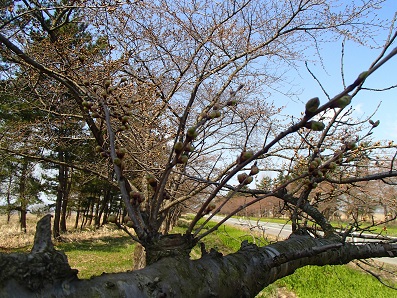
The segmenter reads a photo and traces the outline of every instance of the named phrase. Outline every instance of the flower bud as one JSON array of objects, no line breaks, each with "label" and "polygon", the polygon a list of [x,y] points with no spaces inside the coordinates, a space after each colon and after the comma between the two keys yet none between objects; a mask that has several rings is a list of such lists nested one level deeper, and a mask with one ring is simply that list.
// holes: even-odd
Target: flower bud
[{"label": "flower bud", "polygon": [[87,108],[91,108],[93,105],[94,104],[90,101],[85,101],[85,99],[82,103],[82,106]]},{"label": "flower bud", "polygon": [[305,109],[305,113],[306,115],[310,115],[314,114],[317,110],[320,104],[320,101],[318,97],[317,97],[310,99],[306,104]]},{"label": "flower bud", "polygon": [[193,152],[195,148],[192,144],[189,143],[184,150],[186,152]]},{"label": "flower bud", "polygon": [[237,104],[237,100],[233,99],[228,101],[227,101],[226,105],[229,106],[236,106]]},{"label": "flower bud", "polygon": [[188,161],[188,155],[184,154],[183,154],[179,157],[178,162],[178,163],[183,164],[187,163]]},{"label": "flower bud", "polygon": [[118,166],[120,166],[122,162],[120,158],[116,157],[113,161],[114,164]]},{"label": "flower bud", "polygon": [[249,151],[243,151],[240,156],[240,163],[245,161],[251,158],[254,154],[255,153],[251,150],[247,150]]},{"label": "flower bud", "polygon": [[102,96],[102,98],[106,99],[108,96],[109,95],[106,90],[103,90],[100,95]]},{"label": "flower bud", "polygon": [[244,185],[248,185],[249,184],[253,181],[253,177],[251,176],[249,176],[245,179],[244,184]]},{"label": "flower bud", "polygon": [[356,149],[357,147],[357,146],[356,142],[351,141],[352,142],[348,142],[346,145],[347,149],[352,150]]},{"label": "flower bud", "polygon": [[314,131],[321,131],[325,128],[325,124],[323,122],[315,121],[308,121],[305,125],[305,127],[313,130]]},{"label": "flower bud", "polygon": [[121,117],[121,121],[124,125],[125,124],[128,122],[129,118],[126,114],[125,116]]},{"label": "flower bud", "polygon": [[107,88],[111,85],[111,80],[105,80],[104,83],[104,87]]},{"label": "flower bud", "polygon": [[[379,127],[380,121],[378,120],[374,122],[375,121],[370,120],[370,123],[372,124],[373,128],[376,128],[378,125]],[[372,123],[371,122],[372,121]]]},{"label": "flower bud", "polygon": [[248,176],[249,177],[246,173],[242,173],[238,175],[237,178],[240,184],[242,184],[245,180]]},{"label": "flower bud", "polygon": [[217,111],[211,111],[211,112],[207,114],[206,118],[210,119],[214,119],[217,118]]},{"label": "flower bud", "polygon": [[192,127],[188,128],[188,129],[186,134],[189,139],[192,140],[196,138],[198,134],[197,135],[196,127]]},{"label": "flower bud", "polygon": [[311,171],[315,170],[318,166],[318,163],[316,161],[312,161],[311,163],[310,161],[309,168],[310,172]]},{"label": "flower bud", "polygon": [[329,169],[331,170],[335,170],[337,165],[336,164],[335,162],[330,162],[328,166]]},{"label": "flower bud", "polygon": [[210,204],[210,206],[209,204],[207,208],[211,211],[215,209],[216,207],[216,205],[214,204]]},{"label": "flower bud", "polygon": [[259,169],[257,165],[252,165],[251,168],[249,175],[251,176],[255,175],[259,173]]},{"label": "flower bud", "polygon": [[347,95],[344,96],[336,100],[335,105],[336,108],[340,108],[342,109],[344,108],[351,103],[351,96]]},{"label": "flower bud", "polygon": [[176,144],[175,142],[174,149],[177,154],[178,154],[182,152],[183,147],[183,143],[181,142],[177,142]]},{"label": "flower bud", "polygon": [[124,158],[124,157],[127,152],[128,151],[124,148],[119,148],[121,149],[117,149],[116,152],[117,157],[121,159]]},{"label": "flower bud", "polygon": [[150,186],[154,188],[157,187],[157,182],[156,178],[152,175],[148,175],[147,180]]}]

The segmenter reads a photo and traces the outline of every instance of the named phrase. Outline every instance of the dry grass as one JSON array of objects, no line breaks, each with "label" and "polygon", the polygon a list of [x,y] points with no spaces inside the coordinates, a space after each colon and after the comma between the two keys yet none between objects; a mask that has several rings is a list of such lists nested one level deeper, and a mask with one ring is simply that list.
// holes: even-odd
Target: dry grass
[{"label": "dry grass", "polygon": [[29,250],[33,243],[34,239],[34,235],[38,218],[34,215],[28,215],[27,220],[27,233],[22,232],[20,228],[19,217],[17,214],[12,215],[9,223],[7,223],[7,219],[6,215],[0,215],[0,252],[6,252],[17,249],[20,250]]},{"label": "dry grass", "polygon": [[115,225],[109,224],[96,229],[92,228],[86,228],[82,230],[78,229],[78,230],[71,230],[66,233],[61,235],[63,242],[76,242],[90,240],[95,241],[99,241],[105,237],[112,237],[114,238],[127,236],[125,232],[117,228]]},{"label": "dry grass", "polygon": [[[12,215],[9,223],[7,223],[7,217],[4,215],[0,215],[0,252],[21,251],[29,251],[33,244],[37,221],[42,218],[28,213],[27,220],[27,229],[26,233],[22,232],[20,228],[19,217],[17,214]],[[98,240],[104,237],[117,237],[126,236],[125,232],[118,229],[111,225],[107,225],[98,229],[88,228],[82,230],[71,230],[74,225],[75,218],[68,218],[67,225],[71,232],[62,235],[62,240],[65,242],[76,242],[88,240]],[[57,245],[59,243],[55,240],[53,244]]]}]

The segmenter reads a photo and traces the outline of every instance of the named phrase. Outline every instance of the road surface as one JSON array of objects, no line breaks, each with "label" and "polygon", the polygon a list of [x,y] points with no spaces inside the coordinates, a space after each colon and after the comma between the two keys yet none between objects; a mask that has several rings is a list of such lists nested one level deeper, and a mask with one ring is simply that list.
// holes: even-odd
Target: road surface
[{"label": "road surface", "polygon": [[[269,222],[257,221],[247,219],[235,218],[230,218],[225,222],[228,224],[238,226],[256,231],[263,232],[265,236],[268,235],[278,238],[280,240],[288,238],[292,231],[290,223],[286,225],[282,224]],[[386,257],[382,258],[376,258],[375,260],[383,262],[388,264],[397,265],[397,258],[391,258]],[[360,238],[350,237],[349,241],[361,241],[359,242],[367,241],[369,242],[374,240],[367,239],[367,240]],[[218,222],[225,218],[221,216],[214,216],[211,220]]]}]

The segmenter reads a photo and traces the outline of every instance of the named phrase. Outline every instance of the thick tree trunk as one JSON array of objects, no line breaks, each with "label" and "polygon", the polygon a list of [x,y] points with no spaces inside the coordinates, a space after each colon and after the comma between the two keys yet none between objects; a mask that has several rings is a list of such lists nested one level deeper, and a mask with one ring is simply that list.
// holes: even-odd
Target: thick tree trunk
[{"label": "thick tree trunk", "polygon": [[[0,255],[0,267],[5,269],[1,270],[0,281],[0,297],[136,297],[253,297],[266,286],[280,278],[293,273],[298,268],[308,265],[345,264],[352,260],[377,257],[397,257],[397,244],[375,243],[370,243],[363,245],[356,245],[348,243],[341,243],[338,238],[328,239],[314,239],[308,236],[294,236],[287,240],[260,248],[254,245],[243,242],[240,250],[233,254],[223,256],[215,251],[206,254],[199,260],[190,260],[187,255],[163,258],[151,265],[141,270],[124,273],[107,274],[87,280],[77,280],[75,271],[70,268],[64,254],[55,250],[51,242],[50,219],[48,215],[39,222],[34,247],[29,255],[20,254]],[[165,243],[179,242],[183,237],[170,238]]]}]

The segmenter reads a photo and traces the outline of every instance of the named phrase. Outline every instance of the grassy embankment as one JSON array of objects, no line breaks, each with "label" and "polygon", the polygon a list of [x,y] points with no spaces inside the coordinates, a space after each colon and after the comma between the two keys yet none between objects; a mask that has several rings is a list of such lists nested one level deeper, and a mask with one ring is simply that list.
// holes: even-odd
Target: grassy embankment
[{"label": "grassy embankment", "polygon": [[[372,227],[372,223],[366,222],[361,225],[361,228],[369,230],[364,232],[365,233],[380,234],[384,236],[397,237],[397,225],[396,221],[395,221],[381,225]],[[269,222],[283,224],[288,224],[290,220],[283,218],[267,218],[249,217],[250,220],[265,222]],[[331,221],[331,224],[336,228],[344,229],[349,226],[349,222],[343,221]],[[248,218],[246,217],[236,216],[236,218]]]},{"label": "grassy embankment", "polygon": [[[346,266],[330,266],[320,267],[310,266],[300,269],[294,274],[280,280],[264,289],[257,297],[299,297],[303,298],[334,297],[397,297],[397,292],[383,286],[374,278],[369,275],[354,269],[350,265]],[[130,238],[121,232],[116,230],[111,225],[94,231],[88,230],[81,232],[75,232],[65,235],[65,242],[56,243],[57,249],[64,250],[72,267],[79,269],[79,278],[88,278],[94,275],[99,275],[103,272],[119,272],[130,270],[132,266],[132,257],[134,245]],[[224,226],[214,233],[205,238],[207,249],[213,247],[226,254],[236,251],[240,246],[241,241],[246,239],[259,245],[266,245],[265,241],[259,237],[242,230],[228,226]],[[19,232],[16,223],[7,225],[0,219],[0,252],[29,251],[32,245],[34,229],[34,220],[30,221],[31,227],[26,235]],[[192,258],[198,258],[201,250],[197,247],[192,250]],[[182,232],[183,228],[177,227],[174,232]],[[207,228],[211,227],[213,223],[208,223]]]}]

